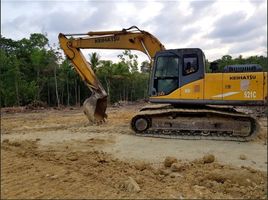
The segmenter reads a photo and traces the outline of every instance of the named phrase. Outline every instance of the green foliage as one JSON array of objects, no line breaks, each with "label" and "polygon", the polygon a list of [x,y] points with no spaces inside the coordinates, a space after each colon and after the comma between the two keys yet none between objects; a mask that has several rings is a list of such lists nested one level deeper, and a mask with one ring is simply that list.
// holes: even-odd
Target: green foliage
[{"label": "green foliage", "polygon": [[150,72],[150,68],[151,66],[149,62],[150,61],[143,61],[141,64],[141,72],[144,73],[149,73]]},{"label": "green foliage", "polygon": [[48,47],[48,40],[45,35],[40,34],[36,33],[31,35],[29,39],[25,38],[18,41],[15,41],[1,37],[1,97],[0,105],[2,106],[25,105],[35,100],[47,101],[46,92],[44,95],[43,89],[47,83],[47,79],[49,75],[49,67],[48,65],[51,58],[51,51]]},{"label": "green foliage", "polygon": [[28,81],[22,80],[20,82],[20,86],[19,88],[21,101],[20,104],[22,105],[26,105],[32,103],[35,98],[38,91],[38,87],[36,81],[26,82]]},{"label": "green foliage", "polygon": [[133,73],[133,72],[137,72],[138,70],[138,62],[137,60],[138,56],[134,54],[132,54],[130,50],[126,50],[121,53],[123,54],[118,55],[118,56],[121,61],[120,63],[121,63],[125,65],[129,68],[129,71]]},{"label": "green foliage", "polygon": [[98,67],[100,61],[100,57],[98,53],[94,52],[93,53],[89,55],[90,63],[91,67],[95,73],[97,67]]},{"label": "green foliage", "polygon": [[217,61],[219,68],[219,70],[222,70],[225,66],[229,65],[240,64],[258,64],[262,67],[264,71],[268,71],[268,66],[267,57],[263,56],[251,56],[247,58],[243,58],[242,55],[238,56],[237,58],[233,58],[229,55],[225,55],[220,59],[215,60],[216,63]]},{"label": "green foliage", "polygon": [[[126,61],[125,57],[121,57],[121,61],[117,63],[112,63],[112,61],[108,61],[102,60],[100,61],[100,65],[97,69],[96,73],[99,79],[105,88],[108,94],[109,102],[112,103],[120,101],[134,101],[140,99],[147,98],[147,87],[149,75],[147,74],[138,72],[138,70],[131,70],[131,65],[128,64],[135,62],[131,60]],[[137,58],[135,55],[131,58]]]}]

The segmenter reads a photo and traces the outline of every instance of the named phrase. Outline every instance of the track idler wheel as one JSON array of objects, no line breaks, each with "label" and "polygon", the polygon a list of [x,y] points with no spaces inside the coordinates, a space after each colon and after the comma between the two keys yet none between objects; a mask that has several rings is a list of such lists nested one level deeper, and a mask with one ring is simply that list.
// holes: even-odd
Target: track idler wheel
[{"label": "track idler wheel", "polygon": [[133,118],[132,121],[132,128],[135,132],[140,133],[141,133],[147,130],[150,126],[150,120],[148,118],[140,116],[137,116]]}]

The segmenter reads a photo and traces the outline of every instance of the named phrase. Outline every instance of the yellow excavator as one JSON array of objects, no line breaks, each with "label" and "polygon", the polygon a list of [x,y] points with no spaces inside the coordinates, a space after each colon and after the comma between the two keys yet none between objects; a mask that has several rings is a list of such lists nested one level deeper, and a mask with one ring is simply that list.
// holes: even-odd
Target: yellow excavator
[{"label": "yellow excavator", "polygon": [[229,106],[262,106],[267,104],[267,72],[263,72],[261,66],[252,64],[248,65],[236,65],[226,66],[222,72],[217,71],[217,65],[212,65],[213,72],[209,73],[205,73],[205,56],[202,50],[197,48],[192,48],[174,49],[166,50],[163,44],[154,36],[148,32],[141,30],[135,26],[117,31],[100,31],[90,32],[83,34],[59,34],[59,39],[60,45],[68,59],[70,60],[79,75],[92,92],[91,96],[83,102],[84,112],[90,122],[97,123],[104,121],[107,117],[106,113],[107,103],[107,93],[94,73],[90,65],[82,54],[81,49],[122,49],[137,50],[146,54],[149,58],[151,62],[151,69],[149,85],[149,100],[152,104],[141,109],[132,119],[130,124],[136,135],[156,137],[188,139],[205,139],[247,141],[253,138],[258,131],[259,125],[255,118],[237,111]]}]

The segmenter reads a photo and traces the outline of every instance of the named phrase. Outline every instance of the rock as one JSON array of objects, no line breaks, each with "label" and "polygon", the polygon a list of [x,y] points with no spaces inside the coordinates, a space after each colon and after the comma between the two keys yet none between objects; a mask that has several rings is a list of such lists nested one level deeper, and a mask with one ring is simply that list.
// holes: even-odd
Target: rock
[{"label": "rock", "polygon": [[140,192],[141,190],[137,182],[131,177],[129,177],[127,181],[124,182],[124,187],[127,191],[132,192]]},{"label": "rock", "polygon": [[203,162],[206,163],[213,163],[215,160],[215,156],[212,154],[208,154],[203,157]]},{"label": "rock", "polygon": [[153,168],[152,171],[154,175],[159,175],[161,172],[162,171],[158,168]]},{"label": "rock", "polygon": [[194,185],[193,188],[195,193],[200,194],[198,195],[203,195],[203,194],[206,189],[206,187],[197,185]]},{"label": "rock", "polygon": [[165,175],[166,176],[170,174],[172,172],[168,169],[160,169],[160,175]]},{"label": "rock", "polygon": [[108,163],[109,161],[105,158],[100,158],[99,157],[98,162],[103,164],[104,163]]},{"label": "rock", "polygon": [[176,172],[172,172],[172,174],[171,172],[169,176],[172,178],[179,178],[184,177],[182,175]]},{"label": "rock", "polygon": [[60,160],[61,156],[62,155],[56,155],[53,157],[57,160]]},{"label": "rock", "polygon": [[134,167],[138,170],[142,171],[146,169],[147,167],[146,163],[144,162],[136,162],[134,165]]},{"label": "rock", "polygon": [[51,179],[57,179],[58,177],[58,175],[54,175],[49,177]]},{"label": "rock", "polygon": [[69,155],[67,158],[68,160],[73,161],[77,161],[78,160],[78,156],[76,155]]},{"label": "rock", "polygon": [[180,172],[186,169],[186,166],[183,164],[177,163],[173,163],[170,168],[172,172]]},{"label": "rock", "polygon": [[247,159],[246,155],[242,154],[238,157],[242,160],[246,160]]},{"label": "rock", "polygon": [[4,138],[3,143],[9,143],[9,139],[5,139]]},{"label": "rock", "polygon": [[21,146],[21,143],[17,141],[12,141],[14,142],[10,142],[11,147],[12,146],[19,147]]},{"label": "rock", "polygon": [[22,150],[22,151],[19,152],[19,155],[23,156],[21,157],[26,157],[27,153],[27,152]]},{"label": "rock", "polygon": [[164,175],[159,174],[158,176],[160,181],[161,180],[166,176]]},{"label": "rock", "polygon": [[165,159],[164,164],[165,167],[170,167],[173,163],[177,163],[177,158],[169,156],[168,155]]},{"label": "rock", "polygon": [[142,176],[138,175],[136,178],[136,182],[139,184],[142,184],[144,182],[144,178]]}]

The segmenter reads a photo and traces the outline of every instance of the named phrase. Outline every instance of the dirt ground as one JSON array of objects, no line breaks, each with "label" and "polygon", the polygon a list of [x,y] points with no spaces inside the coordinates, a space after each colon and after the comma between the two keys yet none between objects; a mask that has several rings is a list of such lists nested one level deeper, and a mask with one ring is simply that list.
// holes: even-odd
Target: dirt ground
[{"label": "dirt ground", "polygon": [[207,198],[214,199],[218,198],[227,199],[233,198],[258,199],[267,199],[267,119],[263,117],[259,118],[261,129],[256,140],[249,142],[215,141],[199,140],[180,140],[142,137],[134,136],[129,127],[129,121],[140,106],[136,105],[129,105],[116,108],[108,107],[108,121],[100,126],[89,125],[81,109],[77,108],[67,108],[60,110],[50,109],[26,111],[22,108],[3,112],[1,118],[1,199],[58,198],[87,198],[173,198],[180,199]]}]

